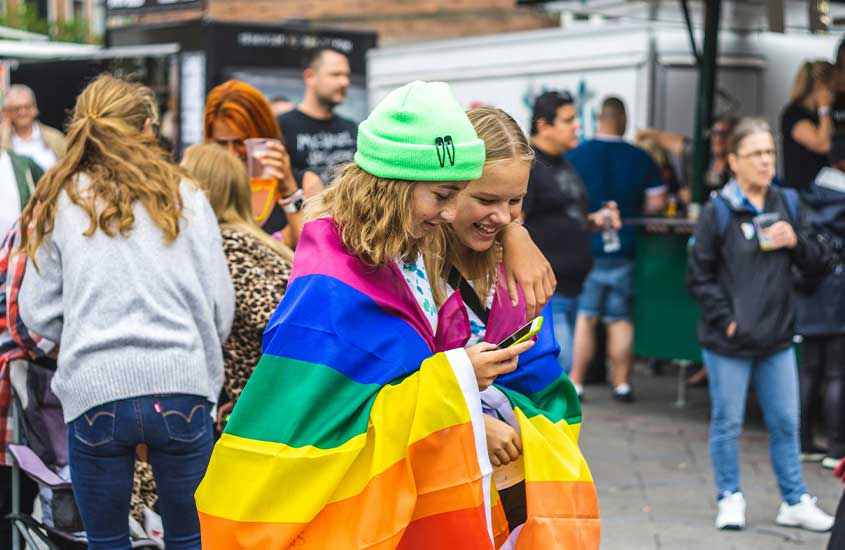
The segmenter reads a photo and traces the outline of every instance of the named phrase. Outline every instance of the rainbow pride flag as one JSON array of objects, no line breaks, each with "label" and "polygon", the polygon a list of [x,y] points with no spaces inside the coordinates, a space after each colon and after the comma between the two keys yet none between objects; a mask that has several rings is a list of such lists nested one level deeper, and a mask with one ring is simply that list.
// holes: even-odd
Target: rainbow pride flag
[{"label": "rainbow pride flag", "polygon": [[594,490],[581,502],[592,482],[576,442],[579,423],[570,421],[552,384],[533,396],[503,387],[518,416],[523,439],[529,518],[519,533],[507,533],[490,477],[479,394],[471,364],[462,348],[438,353],[435,336],[397,267],[371,268],[345,251],[331,219],[309,222],[303,230],[288,291],[264,333],[264,354],[237,404],[196,495],[204,549],[449,549],[488,550],[504,545],[527,549],[598,548],[598,513]]}]

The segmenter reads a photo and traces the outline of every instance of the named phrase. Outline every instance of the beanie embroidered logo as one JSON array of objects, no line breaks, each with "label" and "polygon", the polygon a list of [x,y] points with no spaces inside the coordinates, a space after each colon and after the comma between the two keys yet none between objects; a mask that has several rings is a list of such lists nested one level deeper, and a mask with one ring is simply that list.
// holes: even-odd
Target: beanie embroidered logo
[{"label": "beanie embroidered logo", "polygon": [[447,158],[451,167],[455,165],[455,148],[452,136],[446,135],[448,136],[439,137],[435,138],[435,145],[439,163],[441,168],[445,168]]}]

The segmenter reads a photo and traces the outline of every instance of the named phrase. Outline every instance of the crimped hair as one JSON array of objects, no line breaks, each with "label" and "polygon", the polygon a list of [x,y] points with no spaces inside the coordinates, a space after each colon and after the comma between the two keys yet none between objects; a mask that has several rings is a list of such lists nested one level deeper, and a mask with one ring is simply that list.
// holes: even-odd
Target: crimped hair
[{"label": "crimped hair", "polygon": [[[457,253],[463,246],[450,224],[442,224],[436,231],[433,237],[434,243],[428,249],[440,254],[426,254],[427,273],[438,274],[442,282],[447,280],[452,266],[456,267],[464,276],[472,281],[474,288],[483,304],[490,289],[496,282],[501,255],[500,246],[496,243],[484,252],[474,252],[466,257]],[[531,163],[535,156],[534,151],[522,130],[513,118],[503,110],[488,105],[468,110],[467,115],[479,138],[484,141],[486,154],[484,167],[515,161]],[[439,307],[447,299],[442,284],[432,284],[433,297]]]},{"label": "crimped hair", "polygon": [[419,239],[412,234],[413,189],[417,182],[380,178],[365,171],[354,163],[348,163],[341,170],[329,188],[319,195],[306,202],[304,217],[308,220],[330,216],[339,229],[342,241],[348,250],[370,266],[381,267],[388,265],[390,261],[399,258],[412,262],[432,239]]},{"label": "crimped hair", "polygon": [[282,139],[278,123],[273,115],[270,104],[260,91],[246,83],[238,80],[230,80],[213,88],[208,94],[205,107],[204,124],[205,140],[211,139],[214,121],[223,120],[240,139],[259,138],[267,138]]},{"label": "crimped hair", "polygon": [[239,158],[216,144],[196,144],[188,148],[184,153],[181,166],[187,170],[207,196],[221,228],[234,230],[249,234],[277,254],[289,264],[293,263],[293,251],[289,248],[263,231],[255,222],[251,210],[251,192],[248,175],[243,163]]},{"label": "crimped hair", "polygon": [[[85,211],[91,221],[83,235],[90,237],[99,229],[111,237],[128,235],[134,224],[133,204],[140,200],[152,219],[161,229],[167,243],[174,241],[179,234],[183,205],[179,187],[184,172],[171,161],[170,155],[157,144],[156,138],[143,132],[146,122],[154,126],[158,124],[158,114],[154,92],[146,86],[102,74],[89,84],[79,95],[68,126],[66,154],[42,178],[22,214],[21,228],[31,227],[31,233],[22,230],[21,249],[32,258],[45,237],[53,230],[58,200],[62,192],[66,192],[70,200]],[[80,189],[80,174],[86,174],[90,180]]]}]

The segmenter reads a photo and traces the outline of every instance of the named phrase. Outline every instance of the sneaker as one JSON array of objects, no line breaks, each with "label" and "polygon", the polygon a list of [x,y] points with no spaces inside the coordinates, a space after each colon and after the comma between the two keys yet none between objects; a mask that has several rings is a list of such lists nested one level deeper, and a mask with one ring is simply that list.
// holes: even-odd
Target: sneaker
[{"label": "sneaker", "polygon": [[634,397],[632,389],[629,384],[620,384],[613,388],[612,395],[613,399],[620,402],[629,403],[634,401]]},{"label": "sneaker", "polygon": [[842,460],[842,457],[825,456],[821,461],[821,467],[832,470],[836,468]]},{"label": "sneaker", "polygon": [[828,450],[824,448],[820,447],[816,445],[810,445],[806,447],[802,446],[801,451],[801,462],[819,462],[823,460],[827,454]]},{"label": "sneaker", "polygon": [[816,505],[817,499],[807,494],[803,494],[798,503],[794,505],[789,505],[785,502],[781,504],[778,514],[775,521],[778,525],[801,528],[812,531],[821,532],[829,531],[832,527],[834,522],[834,518],[823,511]]},{"label": "sneaker", "polygon": [[745,520],[746,502],[741,492],[730,493],[723,497],[718,502],[718,511],[715,522],[716,529],[739,530],[745,528]]}]

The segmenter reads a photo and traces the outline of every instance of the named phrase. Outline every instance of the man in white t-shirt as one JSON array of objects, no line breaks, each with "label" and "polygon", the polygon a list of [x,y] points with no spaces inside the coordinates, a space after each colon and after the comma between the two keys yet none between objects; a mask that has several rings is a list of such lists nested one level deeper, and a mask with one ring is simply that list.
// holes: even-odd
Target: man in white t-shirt
[{"label": "man in white t-shirt", "polygon": [[58,130],[37,121],[38,109],[34,92],[27,86],[20,84],[16,84],[11,86],[3,100],[3,113],[8,124],[0,134],[0,148],[12,151],[17,154],[30,157],[45,171],[49,170],[65,152],[66,144],[65,136]]}]

